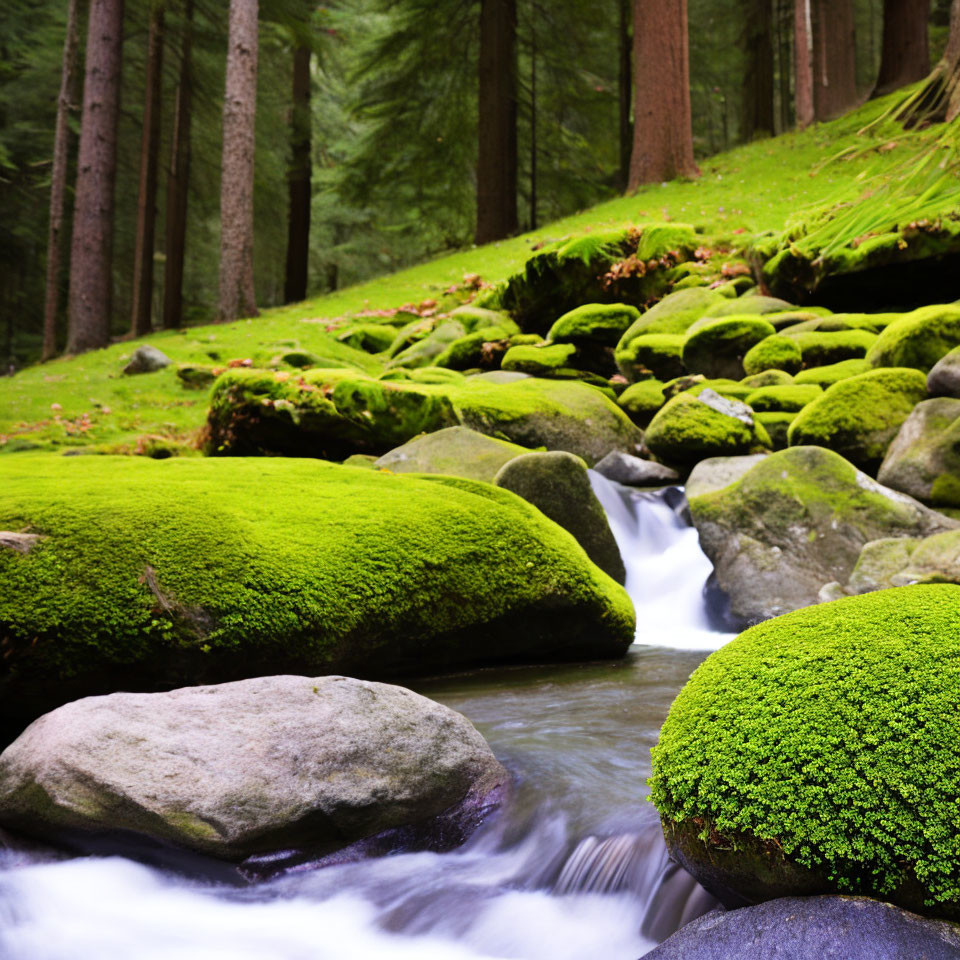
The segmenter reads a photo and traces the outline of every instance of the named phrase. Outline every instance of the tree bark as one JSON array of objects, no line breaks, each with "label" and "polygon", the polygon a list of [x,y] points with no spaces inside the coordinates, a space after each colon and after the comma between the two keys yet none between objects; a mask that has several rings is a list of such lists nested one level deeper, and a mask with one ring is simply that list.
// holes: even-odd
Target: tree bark
[{"label": "tree bark", "polygon": [[60,272],[64,241],[63,231],[66,206],[66,192],[70,141],[69,114],[76,108],[79,91],[80,38],[79,34],[80,0],[70,0],[68,5],[60,89],[58,98],[51,179],[50,207],[46,273],[44,322],[42,356],[43,361],[51,359],[56,353],[56,324],[60,298]]},{"label": "tree bark", "polygon": [[778,45],[780,105],[780,128],[778,132],[782,133],[790,129],[793,121],[792,106],[791,78],[792,74],[791,43],[791,32],[793,0],[777,0],[776,7]]},{"label": "tree bark", "polygon": [[308,47],[298,46],[293,53],[293,105],[291,115],[291,163],[288,176],[289,196],[288,238],[285,283],[285,303],[304,301],[307,294],[311,206],[311,118],[310,107],[311,85],[310,67],[311,53]]},{"label": "tree bark", "polygon": [[814,122],[813,82],[813,57],[812,0],[794,0],[794,31],[795,107],[797,126],[802,130]]},{"label": "tree bark", "polygon": [[934,122],[951,121],[960,115],[960,0],[951,0],[948,42],[942,57],[929,75],[919,94],[898,117],[908,126],[923,122]]},{"label": "tree bark", "polygon": [[747,0],[745,12],[746,27],[745,34],[747,61],[743,92],[743,139],[748,141],[759,135],[772,135],[774,131],[774,66],[772,0]]},{"label": "tree bark", "polygon": [[880,69],[872,96],[878,96],[923,79],[930,71],[929,33],[928,24],[930,9],[930,0],[884,0],[883,36]]},{"label": "tree bark", "polygon": [[515,234],[518,228],[517,201],[517,111],[516,0],[481,0],[478,108],[479,112],[478,139],[476,244],[483,244]]},{"label": "tree bark", "polygon": [[221,177],[221,228],[218,317],[222,322],[257,315],[253,271],[253,193],[258,42],[258,0],[230,0],[228,46],[223,121],[223,139]]},{"label": "tree bark", "polygon": [[817,120],[832,119],[852,108],[858,101],[856,86],[856,42],[853,0],[812,0],[813,12],[813,73],[814,113]]},{"label": "tree bark", "polygon": [[537,90],[537,50],[535,20],[536,12],[531,15],[531,59],[530,82],[530,221],[529,230],[537,229],[538,195],[538,169]]},{"label": "tree bark", "polygon": [[191,152],[192,86],[193,0],[184,0],[184,21],[171,147],[170,163],[167,177],[163,327],[172,330],[182,325],[182,297],[186,236],[189,179]]},{"label": "tree bark", "polygon": [[150,333],[151,326],[154,268],[154,250],[160,138],[161,133],[162,69],[164,38],[164,9],[161,0],[154,0],[150,17],[145,82],[145,97],[142,134],[132,297],[131,333],[135,338]]},{"label": "tree bark", "polygon": [[619,167],[619,185],[622,192],[628,187],[633,134],[631,117],[632,99],[632,57],[630,27],[630,0],[619,0],[619,65],[618,88],[620,162]]},{"label": "tree bark", "polygon": [[112,253],[117,134],[122,56],[123,0],[91,0],[88,23],[85,76],[71,253],[67,351],[74,353],[106,345],[109,341],[112,303]]},{"label": "tree bark", "polygon": [[634,190],[643,183],[664,181],[683,176],[695,177],[699,173],[693,155],[690,93],[687,0],[634,0],[634,138],[628,189]]}]

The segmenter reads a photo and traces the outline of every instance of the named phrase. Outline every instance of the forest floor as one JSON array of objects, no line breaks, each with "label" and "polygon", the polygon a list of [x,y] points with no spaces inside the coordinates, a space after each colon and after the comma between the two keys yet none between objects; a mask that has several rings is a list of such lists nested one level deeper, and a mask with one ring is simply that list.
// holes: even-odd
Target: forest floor
[{"label": "forest floor", "polygon": [[[471,272],[490,282],[504,279],[519,268],[537,245],[577,233],[666,219],[693,224],[704,234],[704,244],[739,247],[759,232],[782,229],[786,220],[804,208],[858,195],[857,176],[866,170],[898,165],[924,134],[905,136],[890,120],[875,124],[866,134],[859,131],[884,114],[903,92],[872,102],[836,121],[746,145],[703,161],[700,179],[652,185],[512,239],[442,257],[416,267],[294,305],[266,310],[257,319],[156,333],[137,341],[125,340],[104,349],[31,367],[0,381],[0,452],[80,446],[106,452],[134,452],[145,434],[188,444],[203,426],[207,407],[206,391],[186,389],[176,375],[177,363],[228,363],[296,347],[359,363],[379,361],[336,342],[323,328],[334,319],[432,298]],[[151,342],[171,358],[173,365],[149,376],[124,376],[121,370],[138,344]]]}]

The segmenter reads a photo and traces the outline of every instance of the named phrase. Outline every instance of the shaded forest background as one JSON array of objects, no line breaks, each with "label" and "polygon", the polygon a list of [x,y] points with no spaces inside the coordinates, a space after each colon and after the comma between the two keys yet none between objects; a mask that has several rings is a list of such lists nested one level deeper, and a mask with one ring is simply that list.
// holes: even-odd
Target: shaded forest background
[{"label": "shaded forest background", "polygon": [[[286,301],[289,182],[296,155],[293,92],[298,49],[301,81],[309,53],[310,236],[306,294],[318,295],[471,243],[476,226],[477,88],[480,4],[474,0],[353,0],[349,4],[321,6],[299,0],[261,0],[256,116],[254,269],[258,303],[265,307]],[[527,230],[618,194],[626,187],[630,150],[630,6],[627,0],[517,0],[518,144],[517,194],[519,225]],[[67,11],[67,0],[5,0],[0,19],[0,358],[19,367],[41,354],[52,153]],[[793,0],[689,0],[690,85],[695,153],[701,158],[745,141],[785,131],[794,125]],[[174,115],[186,18],[191,6],[193,108],[182,323],[202,323],[215,319],[220,235],[220,166],[228,7],[226,0],[182,0],[165,5],[161,98],[157,234],[152,315],[163,312],[163,234]],[[151,4],[129,2],[125,11],[113,261],[112,333],[130,329]],[[855,0],[857,93],[867,98],[876,83],[881,54],[884,0]],[[930,18],[931,57],[935,62],[946,40],[950,0],[933,0]],[[74,183],[80,94],[72,111],[69,185]],[[773,57],[760,90],[754,78],[760,48]],[[62,269],[61,296],[66,299],[67,269]]]}]

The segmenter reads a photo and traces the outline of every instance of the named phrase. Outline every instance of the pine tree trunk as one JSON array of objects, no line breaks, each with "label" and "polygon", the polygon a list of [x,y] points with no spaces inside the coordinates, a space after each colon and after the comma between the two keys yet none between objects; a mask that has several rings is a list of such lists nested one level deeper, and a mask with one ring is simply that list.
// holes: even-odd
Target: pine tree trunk
[{"label": "pine tree trunk", "polygon": [[518,228],[517,203],[517,121],[516,0],[481,0],[478,109],[479,113],[478,138],[476,243],[481,244],[501,239],[515,233]]},{"label": "pine tree trunk", "polygon": [[856,42],[853,0],[813,0],[813,37],[814,113],[817,120],[832,119],[852,108],[859,100],[856,88]]},{"label": "pine tree trunk", "polygon": [[537,49],[535,23],[531,23],[531,60],[530,83],[530,223],[529,227],[531,231],[537,229],[538,199],[538,178],[537,81]]},{"label": "pine tree trunk", "polygon": [[668,180],[683,176],[695,176],[699,173],[693,155],[690,93],[687,0],[634,0],[634,139],[628,188],[633,191],[641,184]]},{"label": "pine tree trunk", "polygon": [[774,131],[774,66],[772,0],[747,0],[745,12],[747,27],[744,35],[746,44],[747,64],[744,80],[743,99],[743,139],[749,141],[758,135],[772,135]]},{"label": "pine tree trunk", "polygon": [[778,47],[779,67],[780,111],[780,133],[789,130],[793,122],[792,105],[792,90],[791,83],[792,69],[791,46],[792,0],[777,0]]},{"label": "pine tree trunk", "polygon": [[947,79],[945,84],[947,92],[946,107],[944,118],[948,123],[960,116],[960,0],[953,0],[951,7],[948,43],[941,62],[943,71]]},{"label": "pine tree trunk", "polygon": [[298,46],[293,53],[293,104],[291,116],[291,163],[288,175],[289,195],[288,238],[285,283],[285,303],[304,301],[307,294],[311,205],[311,117],[310,106],[311,84],[310,69],[311,53],[309,48]]},{"label": "pine tree trunk", "polygon": [[930,57],[928,35],[930,0],[884,0],[883,38],[880,68],[873,96],[878,96],[923,79],[930,73]]},{"label": "pine tree trunk", "polygon": [[70,138],[69,117],[71,110],[75,109],[79,91],[80,38],[79,34],[80,0],[69,0],[65,36],[60,90],[58,98],[51,179],[49,227],[47,254],[42,360],[50,360],[56,353],[56,325],[60,296],[60,272],[64,241],[63,231],[66,206],[66,193]]},{"label": "pine tree trunk", "polygon": [[899,117],[907,126],[922,122],[932,122],[951,121],[960,115],[960,0],[951,0],[948,42],[943,55],[928,77],[918,96]]},{"label": "pine tree trunk", "polygon": [[795,107],[797,126],[801,129],[808,127],[814,120],[813,83],[813,61],[812,0],[794,0],[794,23]]},{"label": "pine tree trunk", "polygon": [[110,337],[112,297],[111,285],[116,154],[122,56],[123,0],[91,0],[88,23],[85,76],[70,266],[68,336],[67,351],[74,353],[106,345]]},{"label": "pine tree trunk", "polygon": [[145,80],[145,96],[141,145],[140,168],[132,298],[131,334],[136,337],[150,333],[153,290],[154,264],[154,246],[160,138],[161,131],[162,69],[164,37],[164,11],[162,2],[154,0],[150,18]]},{"label": "pine tree trunk", "polygon": [[630,28],[630,0],[619,0],[619,75],[618,80],[619,98],[619,145],[620,149],[619,180],[620,191],[626,190],[628,186],[633,135],[631,118],[632,98],[632,56]]},{"label": "pine tree trunk", "polygon": [[185,0],[184,21],[171,147],[170,165],[167,174],[163,327],[167,329],[178,328],[182,323],[182,296],[187,220],[188,193],[191,149],[193,0]]},{"label": "pine tree trunk", "polygon": [[218,320],[225,321],[257,315],[253,273],[253,193],[258,37],[258,0],[230,0],[225,94],[223,114],[223,139],[221,177],[221,228]]}]

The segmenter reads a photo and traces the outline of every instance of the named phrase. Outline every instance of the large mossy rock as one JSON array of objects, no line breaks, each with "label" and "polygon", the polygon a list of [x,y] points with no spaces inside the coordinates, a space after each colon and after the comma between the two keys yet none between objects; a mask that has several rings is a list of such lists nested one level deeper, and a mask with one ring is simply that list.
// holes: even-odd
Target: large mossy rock
[{"label": "large mossy rock", "polygon": [[462,841],[502,797],[509,778],[482,737],[464,716],[401,687],[341,677],[268,676],[211,686],[195,686],[157,693],[121,693],[81,699],[40,717],[0,755],[0,825],[32,836],[56,840],[65,833],[80,846],[90,834],[122,832],[231,861],[294,851],[313,860],[354,844],[385,852],[398,847],[450,847]]},{"label": "large mossy rock", "polygon": [[952,349],[960,345],[960,304],[926,306],[909,313],[889,325],[880,335],[867,355],[867,360],[875,367],[910,367],[928,373],[935,364]]},{"label": "large mossy rock", "polygon": [[749,407],[735,400],[722,397],[711,388],[694,395],[688,392],[680,393],[664,405],[654,417],[645,434],[645,443],[657,458],[669,464],[689,469],[699,461],[710,457],[743,455],[770,447],[769,438]]},{"label": "large mossy rock", "polygon": [[904,494],[885,488],[838,455],[820,447],[792,447],[762,459],[728,486],[703,493],[696,491],[689,496],[691,515],[705,553],[714,564],[717,585],[729,595],[731,614],[746,625],[816,603],[822,586],[832,582],[846,583],[865,543],[884,537],[921,536],[960,527],[958,523],[926,507]]},{"label": "large mossy rock", "polygon": [[887,538],[865,544],[845,591],[854,594],[920,583],[960,583],[960,530],[951,530],[924,538]]},{"label": "large mossy rock", "polygon": [[507,462],[497,473],[494,482],[497,486],[511,491],[535,506],[545,515],[573,535],[591,560],[618,583],[625,583],[626,573],[621,555],[604,510],[592,489],[586,464],[582,459],[565,452],[534,452],[521,455]]},{"label": "large mossy rock", "polygon": [[635,337],[658,334],[683,335],[693,323],[725,304],[727,299],[715,291],[700,287],[677,290],[667,295],[637,319],[622,336],[617,346],[618,351],[624,349]]},{"label": "large mossy rock", "polygon": [[791,384],[782,386],[761,387],[748,394],[745,401],[756,413],[782,412],[799,412],[809,403],[821,396],[822,390],[819,386],[812,384]]},{"label": "large mossy rock", "polygon": [[803,361],[801,349],[794,339],[777,334],[766,337],[752,346],[743,357],[743,367],[746,374],[750,376],[757,375],[770,370],[781,370],[794,375],[801,369]]},{"label": "large mossy rock", "polygon": [[487,436],[464,427],[451,427],[423,435],[391,451],[374,461],[374,467],[393,473],[420,473],[449,475],[491,483],[501,467],[510,460],[529,452],[526,448]]},{"label": "large mossy rock", "polygon": [[877,473],[891,443],[915,406],[927,398],[926,379],[919,371],[905,368],[883,369],[872,371],[838,382],[805,406],[791,425],[788,435],[790,446],[815,445],[830,448],[872,475]]},{"label": "large mossy rock", "polygon": [[180,458],[162,461],[117,457],[45,458],[25,455],[0,464],[0,529],[31,539],[25,551],[0,546],[0,715],[25,721],[77,696],[222,681],[280,672],[308,674],[339,672],[372,676],[423,673],[466,663],[607,657],[621,655],[634,637],[632,604],[622,589],[594,566],[571,536],[513,494],[475,481],[446,477],[413,478],[307,460]]},{"label": "large mossy rock", "polygon": [[820,960],[956,960],[960,957],[960,931],[954,924],[930,919],[866,897],[821,896],[805,898],[788,897],[730,911],[714,911],[687,924],[645,956],[647,960]]},{"label": "large mossy rock", "polygon": [[[633,453],[641,440],[640,431],[609,398],[593,386],[575,382],[522,377],[503,382],[478,376],[445,383],[423,383],[410,380],[375,379],[347,370],[313,370],[295,378],[254,370],[223,373],[212,390],[206,449],[210,454],[243,456],[267,454],[340,460],[356,452],[381,455],[423,433],[459,425],[530,448],[544,447],[572,452],[592,463],[616,448]],[[497,370],[496,377],[510,376]]]},{"label": "large mossy rock", "polygon": [[632,383],[651,378],[655,378],[665,381],[681,376],[685,371],[682,355],[686,337],[681,334],[647,334],[635,337],[623,347],[617,349],[615,355],[616,364],[621,374]]},{"label": "large mossy rock", "polygon": [[919,403],[908,416],[888,449],[877,478],[886,485],[906,493],[930,505],[949,507],[960,507],[960,399],[941,397]]},{"label": "large mossy rock", "polygon": [[590,344],[612,347],[616,345],[624,333],[640,315],[640,311],[631,304],[584,304],[565,314],[552,325],[547,334],[547,339],[555,343],[567,343],[579,346]]},{"label": "large mossy rock", "polygon": [[700,321],[689,331],[682,350],[683,365],[689,373],[701,373],[710,378],[725,378],[738,380],[745,376],[744,358],[752,348],[775,333],[771,324],[759,316],[743,315]]},{"label": "large mossy rock", "polygon": [[778,334],[790,340],[800,349],[803,365],[807,368],[837,364],[847,360],[864,359],[877,340],[877,335],[867,330],[831,331],[801,331],[797,332],[787,329]]},{"label": "large mossy rock", "polygon": [[842,380],[870,371],[873,367],[863,358],[853,358],[821,366],[812,367],[801,371],[794,378],[795,384],[816,384],[825,389]]},{"label": "large mossy rock", "polygon": [[652,799],[660,812],[670,852],[710,891],[729,904],[833,892],[865,894],[938,918],[960,920],[960,743],[957,733],[957,678],[960,674],[960,586],[942,584],[894,589],[823,604],[756,625],[710,657],[696,670],[673,704],[653,752]]}]

